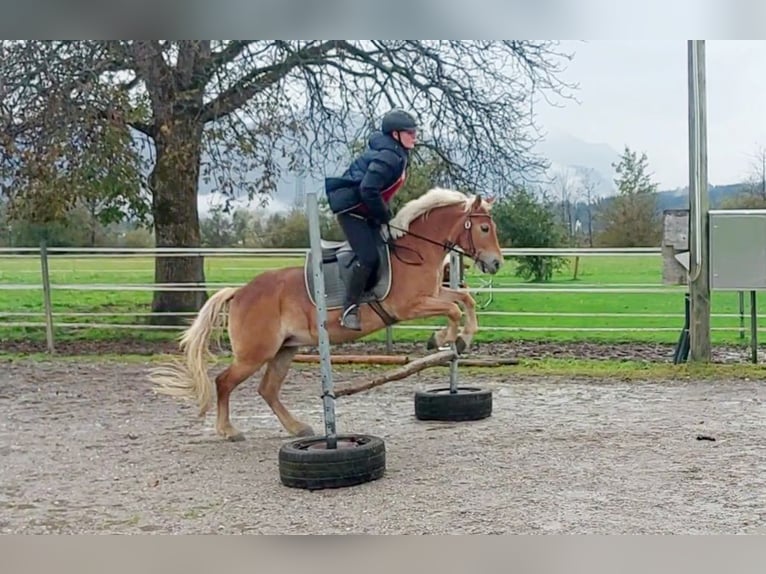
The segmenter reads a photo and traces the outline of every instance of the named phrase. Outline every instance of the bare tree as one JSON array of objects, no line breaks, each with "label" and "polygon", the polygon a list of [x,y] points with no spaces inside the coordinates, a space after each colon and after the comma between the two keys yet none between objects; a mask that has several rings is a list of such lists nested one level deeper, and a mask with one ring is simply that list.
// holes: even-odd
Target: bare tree
[{"label": "bare tree", "polygon": [[567,237],[570,245],[574,239],[575,227],[575,221],[577,208],[578,194],[577,182],[574,171],[570,167],[565,167],[557,171],[553,179],[556,193],[560,202],[562,225],[567,231]]},{"label": "bare tree", "polygon": [[720,202],[720,209],[763,209],[766,205],[766,147],[758,145],[752,155],[749,170],[739,190],[734,194],[730,196],[723,197]]},{"label": "bare tree", "polygon": [[747,189],[748,193],[759,198],[759,199],[766,202],[766,147],[759,145],[756,149],[752,156],[751,165],[751,169],[747,181]]},{"label": "bare tree", "polygon": [[595,199],[594,195],[597,188],[598,183],[596,179],[595,170],[591,168],[578,168],[579,185],[581,190],[581,195],[586,203],[588,243],[589,247],[593,247],[593,226]]},{"label": "bare tree", "polygon": [[[229,198],[244,194],[249,199],[266,197],[275,190],[281,171],[298,169],[300,159],[311,170],[374,125],[372,121],[391,106],[405,106],[419,115],[424,124],[423,145],[439,155],[449,166],[451,180],[462,186],[486,186],[495,179],[513,181],[543,173],[547,163],[531,151],[537,140],[532,97],[566,95],[567,86],[556,77],[569,56],[557,51],[554,43],[525,41],[137,41],[3,42],[0,46],[0,152],[0,175],[16,211],[47,220],[60,217],[81,193],[108,176],[121,183],[111,188],[112,199],[139,214],[149,205],[158,247],[197,247],[201,241],[196,196],[201,181]],[[204,281],[202,258],[157,257],[154,279],[161,284]],[[152,307],[156,311],[185,311],[198,309],[205,296],[198,292],[156,291]]]}]

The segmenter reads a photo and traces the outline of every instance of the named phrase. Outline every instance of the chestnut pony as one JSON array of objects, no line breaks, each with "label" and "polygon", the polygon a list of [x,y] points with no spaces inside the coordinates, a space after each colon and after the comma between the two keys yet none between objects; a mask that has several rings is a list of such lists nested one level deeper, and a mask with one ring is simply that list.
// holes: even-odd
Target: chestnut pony
[{"label": "chestnut pony", "polygon": [[[258,391],[288,433],[294,436],[314,435],[312,427],[294,417],[280,400],[280,389],[299,347],[318,344],[316,311],[308,292],[303,267],[290,267],[261,273],[239,288],[223,288],[210,297],[180,339],[183,359],[155,369],[150,376],[158,393],[196,400],[202,417],[212,406],[213,385],[208,376],[206,360],[214,358],[207,347],[214,329],[226,325],[224,311],[228,306],[228,333],[234,361],[215,378],[217,405],[216,431],[228,440],[243,440],[243,434],[232,425],[229,415],[229,395],[241,383],[266,365]],[[449,324],[431,335],[430,346],[455,343],[459,353],[468,348],[478,328],[474,300],[466,290],[446,288],[442,283],[445,252],[453,248],[472,258],[481,272],[495,274],[501,266],[503,259],[491,213],[492,201],[453,190],[435,188],[406,203],[389,224],[390,237],[385,232],[390,248],[390,288],[380,303],[385,312],[399,321],[445,315]],[[353,341],[386,327],[386,322],[366,303],[360,307],[361,331],[347,330],[339,324],[340,309],[328,309],[327,328],[331,344]],[[465,325],[460,329],[461,310],[457,303],[461,303],[466,313]]]}]

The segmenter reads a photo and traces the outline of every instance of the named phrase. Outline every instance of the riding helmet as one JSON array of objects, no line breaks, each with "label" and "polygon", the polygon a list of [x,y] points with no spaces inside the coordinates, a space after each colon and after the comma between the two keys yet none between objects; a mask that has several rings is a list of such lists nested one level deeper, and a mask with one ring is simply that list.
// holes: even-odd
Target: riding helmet
[{"label": "riding helmet", "polygon": [[401,109],[393,109],[385,114],[382,119],[381,126],[381,131],[384,133],[389,134],[395,131],[399,131],[414,130],[418,128],[417,123],[413,115],[406,111]]}]

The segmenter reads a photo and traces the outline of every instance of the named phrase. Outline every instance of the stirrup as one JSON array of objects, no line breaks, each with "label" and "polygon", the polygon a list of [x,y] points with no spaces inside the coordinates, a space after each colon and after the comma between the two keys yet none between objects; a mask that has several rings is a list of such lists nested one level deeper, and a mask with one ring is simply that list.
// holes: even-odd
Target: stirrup
[{"label": "stirrup", "polygon": [[359,316],[359,309],[358,305],[354,304],[344,310],[341,316],[340,321],[341,326],[352,330],[361,331],[361,326]]}]

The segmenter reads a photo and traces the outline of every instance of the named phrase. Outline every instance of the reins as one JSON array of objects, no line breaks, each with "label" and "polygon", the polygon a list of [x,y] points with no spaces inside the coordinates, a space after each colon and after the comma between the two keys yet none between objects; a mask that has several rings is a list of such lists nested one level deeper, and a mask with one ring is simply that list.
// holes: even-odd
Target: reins
[{"label": "reins", "polygon": [[[471,219],[474,217],[490,217],[490,214],[480,213],[469,213],[466,217],[463,226],[468,235],[468,240],[470,244],[470,250],[467,252],[461,249],[457,248],[458,242],[446,241],[440,242],[432,239],[392,225],[386,224],[389,229],[388,240],[384,241],[390,248],[393,253],[403,264],[414,265],[422,264],[423,258],[421,254],[416,250],[412,248],[395,244],[391,237],[390,229],[395,229],[416,238],[441,247],[445,250],[467,255],[475,261],[477,256],[471,231],[472,223]],[[411,263],[404,260],[398,254],[398,249],[405,249],[414,252],[420,259],[420,263]]]}]

